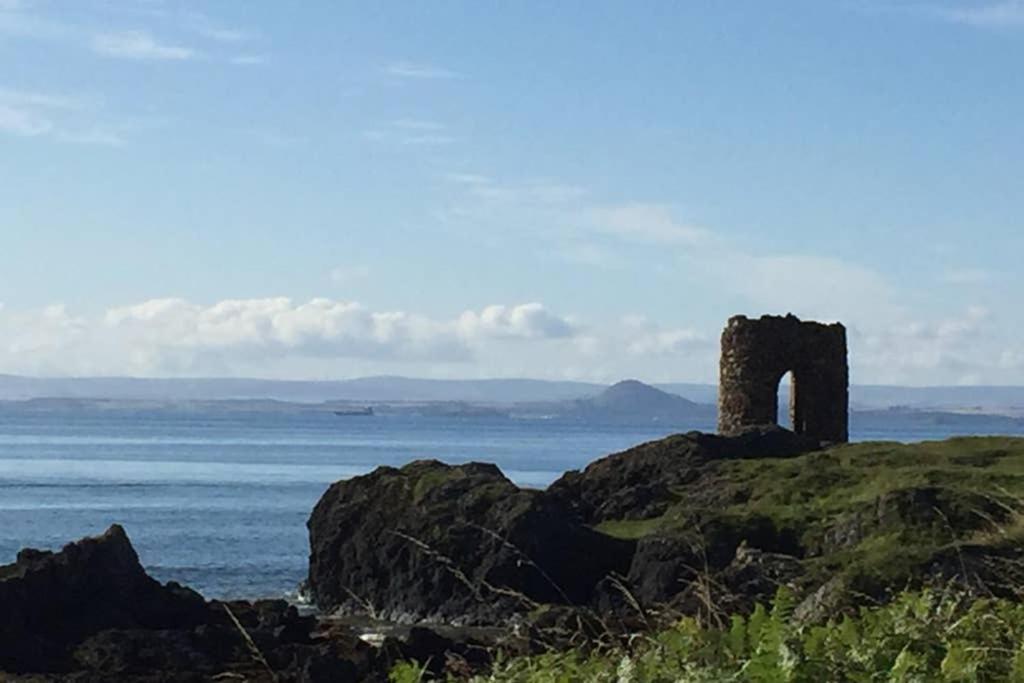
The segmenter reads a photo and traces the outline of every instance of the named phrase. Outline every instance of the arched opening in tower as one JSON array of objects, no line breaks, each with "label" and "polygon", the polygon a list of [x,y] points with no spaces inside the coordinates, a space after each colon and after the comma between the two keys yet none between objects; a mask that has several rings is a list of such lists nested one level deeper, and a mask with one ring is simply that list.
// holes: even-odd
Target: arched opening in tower
[{"label": "arched opening in tower", "polygon": [[776,396],[778,407],[778,418],[777,422],[781,426],[791,430],[796,431],[796,426],[794,423],[794,408],[796,400],[796,385],[794,373],[788,370],[781,378],[777,387]]}]

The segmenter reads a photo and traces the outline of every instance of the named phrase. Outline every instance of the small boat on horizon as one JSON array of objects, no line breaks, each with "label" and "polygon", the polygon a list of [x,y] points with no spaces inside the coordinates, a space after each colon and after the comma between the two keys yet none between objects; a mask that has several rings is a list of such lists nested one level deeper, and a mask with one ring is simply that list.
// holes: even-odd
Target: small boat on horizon
[{"label": "small boat on horizon", "polygon": [[335,416],[374,416],[374,411],[371,405],[366,407],[335,410],[333,412]]}]

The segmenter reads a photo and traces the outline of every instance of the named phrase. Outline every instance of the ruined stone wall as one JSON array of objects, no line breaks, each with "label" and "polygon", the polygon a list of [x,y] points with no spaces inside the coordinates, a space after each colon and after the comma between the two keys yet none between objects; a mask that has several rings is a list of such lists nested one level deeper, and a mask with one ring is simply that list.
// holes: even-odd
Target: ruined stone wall
[{"label": "ruined stone wall", "polygon": [[846,333],[843,325],[801,321],[793,315],[781,316],[764,316],[759,319],[736,316],[730,319],[722,334],[721,345],[719,400],[719,432],[731,435],[749,426],[778,423],[778,389],[780,380],[789,371],[794,375],[790,411],[794,431],[825,441],[845,443],[848,439],[848,374]]}]

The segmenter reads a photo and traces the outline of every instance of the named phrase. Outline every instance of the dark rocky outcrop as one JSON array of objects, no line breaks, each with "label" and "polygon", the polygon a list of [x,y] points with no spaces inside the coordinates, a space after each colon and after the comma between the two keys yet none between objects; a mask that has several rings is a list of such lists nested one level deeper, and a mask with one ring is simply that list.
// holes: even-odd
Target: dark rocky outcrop
[{"label": "dark rocky outcrop", "polygon": [[733,614],[750,612],[756,604],[769,604],[780,588],[785,587],[795,592],[803,592],[802,582],[805,572],[799,558],[781,553],[765,552],[741,542],[732,561],[720,571],[709,573],[689,583],[669,601],[673,608],[683,613],[690,614],[713,610],[724,619]]},{"label": "dark rocky outcrop", "polygon": [[333,484],[318,503],[308,523],[311,549],[308,587],[320,608],[345,612],[369,611],[377,616],[398,621],[501,621],[512,613],[528,611],[537,603],[583,604],[589,601],[598,582],[610,572],[626,572],[634,543],[609,537],[580,524],[559,501],[538,491],[520,490],[493,465],[473,463],[453,467],[436,461],[416,461],[400,469],[382,467],[369,474]]},{"label": "dark rocky outcrop", "polygon": [[[581,471],[569,471],[550,486],[546,494],[572,510],[583,523],[596,524],[607,520],[644,519],[660,516],[678,497],[671,492],[682,486],[690,485],[709,473],[709,465],[725,459],[791,457],[819,449],[820,443],[777,426],[764,426],[746,429],[731,437],[695,432],[672,436],[640,445],[621,453],[610,455],[595,461]],[[743,491],[733,486],[727,481],[720,481],[705,492],[721,499],[743,495]]]},{"label": "dark rocky outcrop", "polygon": [[[800,553],[796,539],[765,516],[728,517],[704,515],[698,511],[745,498],[744,488],[714,477],[714,463],[749,457],[790,457],[818,447],[817,443],[777,427],[763,427],[726,437],[696,433],[674,436],[598,460],[581,472],[569,472],[545,491],[519,490],[495,466],[473,463],[454,467],[435,461],[417,461],[400,469],[381,467],[370,474],[334,484],[319,501],[309,521],[311,551],[308,584],[314,600],[322,609],[344,613],[369,613],[380,618],[409,622],[421,620],[496,623],[541,604],[607,606],[631,592],[644,603],[665,602],[684,589],[697,567],[720,571],[733,561],[738,546],[745,542],[765,552]],[[692,495],[695,516],[660,534],[647,534],[639,541],[607,535],[596,528],[604,522],[643,521],[661,517],[670,506],[678,506],[680,486],[700,489]]]},{"label": "dark rocky outcrop", "polygon": [[1024,480],[1006,465],[1009,454],[992,460],[992,471],[981,471],[974,460],[989,453],[1024,453],[1021,444],[997,438],[906,446],[892,443],[846,445],[822,449],[819,441],[772,425],[753,427],[729,436],[690,433],[672,436],[599,459],[580,471],[568,472],[544,491],[519,490],[491,465],[473,464],[454,467],[431,461],[384,469],[330,487],[309,521],[311,553],[309,582],[318,605],[329,610],[372,613],[389,619],[503,623],[516,614],[519,622],[540,603],[580,625],[596,616],[605,625],[637,623],[653,616],[705,612],[711,604],[723,611],[746,611],[787,585],[802,604],[801,618],[810,620],[915,586],[955,584],[1001,595],[1020,585],[1021,495],[998,492],[1024,489]]},{"label": "dark rocky outcrop", "polygon": [[60,552],[22,550],[14,563],[0,568],[0,680],[101,682],[106,681],[206,681],[220,674],[233,673],[239,681],[345,681],[384,680],[388,664],[350,632],[335,630],[328,638],[320,634],[317,619],[301,616],[285,601],[231,602],[207,602],[198,593],[173,583],[163,585],[146,575],[124,530],[115,524],[102,535],[68,544]]},{"label": "dark rocky outcrop", "polygon": [[123,529],[116,524],[99,537],[85,539],[68,545],[58,553],[30,550],[20,551],[14,564],[0,567],[0,611],[5,615],[0,624],[0,670],[43,670],[68,666],[69,647],[104,629],[160,629],[191,628],[201,623],[206,615],[206,602],[200,595],[176,584],[161,585],[145,573]]}]

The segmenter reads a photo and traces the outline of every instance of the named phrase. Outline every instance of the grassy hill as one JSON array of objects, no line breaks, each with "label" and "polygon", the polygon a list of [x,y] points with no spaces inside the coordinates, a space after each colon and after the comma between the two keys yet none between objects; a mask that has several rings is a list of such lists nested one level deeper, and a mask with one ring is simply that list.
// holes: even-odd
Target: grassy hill
[{"label": "grassy hill", "polygon": [[[569,473],[549,490],[556,499],[574,502],[576,513],[597,531],[637,543],[632,569],[624,580],[646,612],[632,634],[613,633],[576,639],[574,647],[540,654],[497,659],[490,673],[472,679],[491,682],[564,681],[1024,681],[1024,438],[976,437],[910,444],[880,442],[852,444],[798,454],[767,446],[757,453],[744,452],[714,435],[673,436],[598,460],[581,472]],[[416,680],[423,671],[410,663],[393,671],[395,681]],[[755,602],[736,600],[735,590],[745,591]],[[664,604],[651,604],[661,589]],[[611,615],[597,608],[598,620]]]}]

